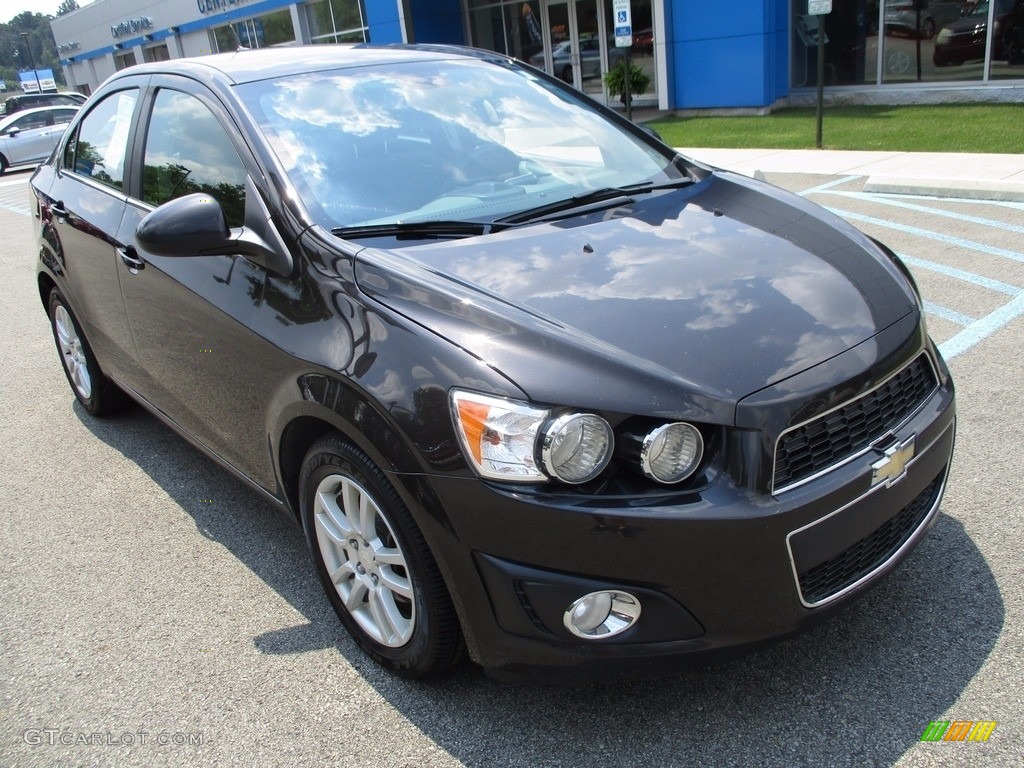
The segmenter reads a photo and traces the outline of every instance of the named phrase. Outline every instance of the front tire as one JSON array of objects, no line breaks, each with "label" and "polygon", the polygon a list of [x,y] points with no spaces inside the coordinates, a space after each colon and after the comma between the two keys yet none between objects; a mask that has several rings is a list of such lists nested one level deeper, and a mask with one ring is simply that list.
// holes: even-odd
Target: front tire
[{"label": "front tire", "polygon": [[317,440],[306,455],[300,477],[301,518],[311,546],[318,576],[339,619],[363,650],[382,666],[403,677],[414,679],[440,674],[451,667],[461,656],[462,642],[457,616],[434,558],[406,506],[378,467],[367,456],[334,433]]},{"label": "front tire", "polygon": [[57,288],[52,288],[49,297],[49,313],[53,335],[65,374],[77,399],[88,412],[95,416],[104,416],[122,409],[127,401],[122,391],[105,376],[100,368],[93,352],[66,300]]}]

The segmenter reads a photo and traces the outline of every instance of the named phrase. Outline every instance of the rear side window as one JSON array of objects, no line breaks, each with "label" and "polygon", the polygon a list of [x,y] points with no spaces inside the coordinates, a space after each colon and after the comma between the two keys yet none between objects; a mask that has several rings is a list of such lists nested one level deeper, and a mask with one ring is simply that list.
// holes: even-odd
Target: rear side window
[{"label": "rear side window", "polygon": [[142,198],[146,202],[157,207],[172,199],[195,193],[205,193],[216,199],[220,204],[230,227],[243,226],[244,216],[246,170],[220,122],[205,104],[193,95],[177,91],[164,89],[157,93],[146,139]]},{"label": "rear side window", "polygon": [[131,120],[138,94],[137,89],[113,93],[99,102],[83,119],[65,149],[64,166],[77,173],[119,190],[123,188],[124,178],[124,165],[130,133]]}]

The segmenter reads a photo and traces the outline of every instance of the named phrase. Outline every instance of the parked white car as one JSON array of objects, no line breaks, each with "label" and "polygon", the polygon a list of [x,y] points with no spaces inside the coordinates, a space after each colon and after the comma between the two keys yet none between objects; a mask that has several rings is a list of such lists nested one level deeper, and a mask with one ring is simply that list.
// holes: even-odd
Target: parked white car
[{"label": "parked white car", "polygon": [[0,176],[11,166],[41,163],[48,157],[61,137],[67,125],[78,111],[79,107],[73,106],[50,106],[21,111],[9,116],[0,118]]}]

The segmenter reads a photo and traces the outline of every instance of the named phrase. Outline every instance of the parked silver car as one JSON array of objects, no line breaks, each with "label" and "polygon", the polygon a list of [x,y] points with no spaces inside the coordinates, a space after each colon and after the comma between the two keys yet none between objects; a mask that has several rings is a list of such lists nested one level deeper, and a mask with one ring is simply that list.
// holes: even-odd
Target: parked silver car
[{"label": "parked silver car", "polygon": [[0,118],[0,176],[11,166],[41,163],[48,157],[61,137],[67,125],[78,111],[78,106],[50,106],[21,111],[9,116]]}]

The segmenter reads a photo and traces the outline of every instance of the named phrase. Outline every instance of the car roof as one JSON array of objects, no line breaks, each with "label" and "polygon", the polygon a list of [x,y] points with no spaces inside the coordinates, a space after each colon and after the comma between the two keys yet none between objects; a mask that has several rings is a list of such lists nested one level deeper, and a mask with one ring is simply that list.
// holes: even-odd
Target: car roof
[{"label": "car roof", "polygon": [[78,104],[60,104],[58,105],[50,105],[39,107],[35,107],[28,109],[23,109],[8,115],[0,115],[0,124],[6,124],[18,118],[36,113],[42,113],[60,110],[79,110],[82,105]]},{"label": "car roof", "polygon": [[234,84],[238,84],[302,73],[368,66],[448,59],[455,57],[477,58],[495,60],[508,58],[494,52],[457,46],[423,45],[418,46],[357,44],[353,45],[316,45],[242,50],[193,58],[176,59],[133,66],[112,76],[111,81],[127,76],[150,74],[186,74],[202,80],[211,79]]}]

